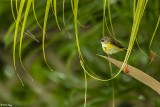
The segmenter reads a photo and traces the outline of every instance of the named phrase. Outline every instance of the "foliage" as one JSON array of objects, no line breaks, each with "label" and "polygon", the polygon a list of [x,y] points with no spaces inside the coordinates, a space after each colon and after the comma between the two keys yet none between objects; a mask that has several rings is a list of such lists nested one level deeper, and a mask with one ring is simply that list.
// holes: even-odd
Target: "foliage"
[{"label": "foliage", "polygon": [[[79,0],[78,6],[73,0],[65,0],[65,2],[61,0],[46,0],[24,0],[18,1],[17,7],[19,8],[21,1],[25,1],[22,15],[19,19],[19,26],[16,24],[11,11],[11,1],[0,0],[0,18],[1,22],[0,29],[0,69],[1,73],[0,84],[0,103],[8,103],[17,106],[30,106],[70,107],[84,106],[85,78],[82,67],[80,65],[75,33],[75,27],[77,27],[80,48],[85,62],[92,71],[90,73],[103,79],[107,79],[110,78],[109,66],[107,61],[95,55],[97,54],[101,54],[105,55],[102,50],[99,41],[103,35],[104,17],[104,0]],[[140,47],[146,54],[145,56],[135,43],[133,49],[136,51],[131,53],[128,63],[140,69],[160,81],[159,74],[160,67],[158,63],[159,61],[159,37],[160,31],[158,27],[150,48],[157,55],[154,61],[149,66],[150,60],[146,55],[150,56],[151,52],[149,49],[150,42],[156,26],[160,11],[160,0],[149,0],[141,20],[137,36],[137,40]],[[158,94],[153,91],[149,88],[121,72],[114,80],[115,100],[115,105],[119,107],[130,106],[159,106],[160,102]],[[133,21],[133,0],[110,0],[110,9],[113,27],[116,39],[120,40],[125,47],[128,47]],[[88,87],[87,90],[87,107],[96,107],[111,106],[112,98],[112,84],[110,81],[106,82],[101,82],[93,79],[87,76]],[[14,40],[15,31],[16,26],[18,31],[17,39],[15,51],[16,70],[24,83],[24,88],[21,84],[14,71],[12,56],[12,47]],[[125,57],[125,52],[122,52],[110,57],[123,61]],[[108,16],[108,6],[106,3],[106,20],[109,30],[113,31],[109,23],[110,19]],[[31,75],[34,80],[33,82],[24,71],[23,66],[22,67],[18,56],[19,54],[21,58],[26,71]],[[20,36],[23,29],[24,29],[24,36],[20,54],[19,53]],[[16,18],[18,16],[16,8],[15,0],[13,0],[13,9]],[[119,69],[112,65],[113,71],[113,75],[116,75]],[[31,3],[29,10],[26,10],[27,2],[34,2],[34,8]],[[23,23],[25,16],[25,11],[28,11],[28,16],[25,23]],[[109,35],[108,31],[105,27],[104,34]],[[46,5],[51,6],[49,11],[46,10]],[[47,67],[45,62],[52,68],[53,72]],[[32,34],[28,33],[30,32],[33,34],[31,37],[27,36]],[[45,53],[45,61],[42,53]],[[52,3],[52,5],[47,5],[47,3]],[[46,23],[46,30],[44,25],[42,24]],[[36,9],[34,14],[34,12],[32,8]],[[75,11],[77,5],[77,13]],[[35,21],[35,13],[37,17]],[[23,24],[26,24],[25,29]],[[38,40],[39,42],[35,41],[34,39]],[[38,20],[39,26],[37,23]]]}]

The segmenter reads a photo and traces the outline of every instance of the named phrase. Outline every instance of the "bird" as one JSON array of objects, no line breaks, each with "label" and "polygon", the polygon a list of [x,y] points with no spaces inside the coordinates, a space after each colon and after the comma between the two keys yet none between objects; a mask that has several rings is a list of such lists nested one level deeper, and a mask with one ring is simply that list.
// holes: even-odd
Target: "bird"
[{"label": "bird", "polygon": [[103,51],[108,55],[110,55],[118,53],[118,52],[127,50],[127,49],[123,47],[120,43],[106,36],[104,38],[103,36],[100,40],[100,43],[101,41]]}]

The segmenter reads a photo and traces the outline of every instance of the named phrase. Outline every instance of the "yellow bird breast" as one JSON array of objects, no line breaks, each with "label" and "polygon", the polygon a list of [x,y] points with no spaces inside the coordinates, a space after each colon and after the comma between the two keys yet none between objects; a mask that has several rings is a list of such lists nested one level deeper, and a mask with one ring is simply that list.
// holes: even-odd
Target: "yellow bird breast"
[{"label": "yellow bird breast", "polygon": [[113,54],[119,52],[119,51],[123,51],[124,50],[109,43],[105,43],[107,44],[102,44],[102,48],[105,53],[109,55],[109,54]]}]

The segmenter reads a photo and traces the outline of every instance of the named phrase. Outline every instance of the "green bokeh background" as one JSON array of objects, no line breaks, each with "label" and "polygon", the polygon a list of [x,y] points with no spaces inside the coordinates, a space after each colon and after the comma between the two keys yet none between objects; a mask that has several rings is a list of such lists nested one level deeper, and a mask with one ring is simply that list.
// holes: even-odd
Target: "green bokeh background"
[{"label": "green bokeh background", "polygon": [[[17,48],[16,61],[17,71],[20,75],[25,85],[26,86],[22,86],[17,76],[13,66],[12,53],[12,49],[15,23],[11,11],[10,0],[0,0],[0,104],[12,104],[13,106],[28,107],[83,107],[84,103],[84,94],[85,90],[84,83],[84,74],[79,61],[74,30],[74,21],[70,0],[66,0],[65,7],[65,21],[70,33],[70,36],[63,24],[63,13],[62,0],[57,0],[57,14],[61,29],[63,30],[59,31],[55,21],[55,17],[51,8],[50,11],[47,26],[47,35],[45,41],[46,48],[45,49],[47,61],[54,71],[49,70],[44,61],[42,51],[42,30],[38,27],[33,14],[32,8],[31,7],[26,27],[39,41],[39,43],[25,35],[23,40],[22,53],[23,62],[27,70],[35,81],[31,81],[31,80],[22,68],[19,61],[18,53],[19,43],[17,43]],[[101,48],[101,45],[99,41],[102,36],[103,14],[103,0],[79,0],[78,19],[83,26],[78,26],[79,40],[82,53],[87,64],[94,73],[103,79],[110,78],[110,74],[108,62],[107,61],[95,55],[100,54],[105,55]],[[122,72],[119,76],[114,79],[115,103],[115,107],[160,107],[160,96],[150,88],[136,80],[128,76]],[[110,0],[110,5],[113,25],[116,37],[126,47],[128,46],[133,20],[133,0]],[[150,57],[149,43],[153,34],[160,12],[160,0],[149,0],[143,17],[140,26],[137,36],[138,42],[142,50]],[[130,57],[128,63],[141,70],[160,81],[160,68],[159,64],[160,58],[159,59],[160,51],[159,47],[160,37],[159,39],[160,32],[160,28],[158,28],[151,48],[157,55],[154,61],[149,65],[150,61],[148,57],[141,52],[135,42],[133,49],[135,50]],[[111,81],[107,82],[101,82],[93,79],[87,76],[88,83],[87,98],[87,107],[112,107],[112,85]],[[45,12],[46,0],[35,0],[35,9],[39,23],[43,25],[44,16]],[[119,53],[111,56],[111,57],[121,61],[123,61],[126,53],[124,51]],[[114,65],[113,68],[113,73],[114,75],[119,71]],[[108,11],[106,10],[107,21],[109,22]],[[106,27],[105,34],[109,36]],[[20,29],[19,31],[17,40],[19,41]],[[15,3],[14,5],[14,11],[16,15]],[[20,0],[17,0],[19,4]]]}]

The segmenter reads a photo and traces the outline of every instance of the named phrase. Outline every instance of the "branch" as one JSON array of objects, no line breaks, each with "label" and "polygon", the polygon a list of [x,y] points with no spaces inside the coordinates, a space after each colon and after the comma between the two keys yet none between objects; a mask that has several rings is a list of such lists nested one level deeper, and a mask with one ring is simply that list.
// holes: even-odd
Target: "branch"
[{"label": "branch", "polygon": [[[158,93],[159,95],[160,93],[160,82],[159,82],[147,74],[140,70],[130,65],[128,65],[127,68],[129,72],[125,73],[128,75],[134,78],[139,81],[148,86]],[[98,55],[99,56],[107,60],[119,68],[121,68],[121,67],[123,63],[123,62],[110,58],[106,56]]]}]

